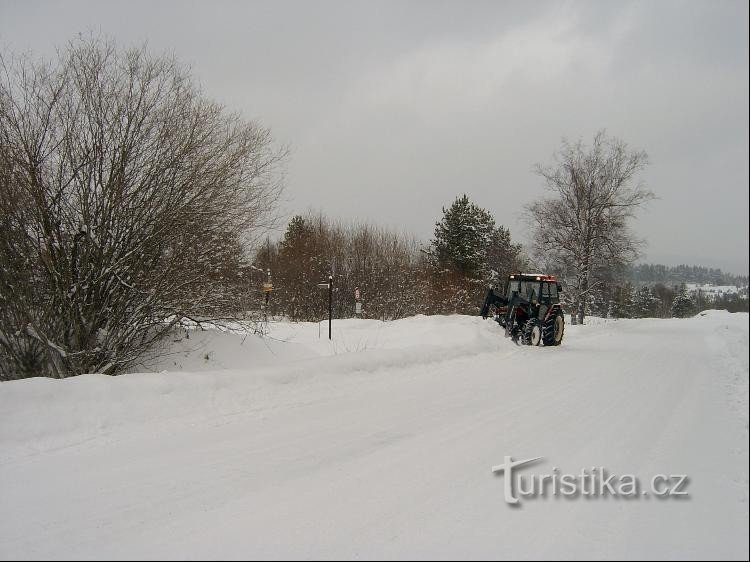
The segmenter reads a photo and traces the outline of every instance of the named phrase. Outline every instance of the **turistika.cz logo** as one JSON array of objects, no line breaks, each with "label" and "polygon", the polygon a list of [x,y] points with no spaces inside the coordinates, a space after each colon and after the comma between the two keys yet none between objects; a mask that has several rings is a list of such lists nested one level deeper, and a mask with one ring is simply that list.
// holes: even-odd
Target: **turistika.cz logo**
[{"label": "turistika.cz logo", "polygon": [[686,488],[689,482],[688,476],[683,474],[674,475],[658,474],[652,477],[648,489],[642,485],[638,477],[631,474],[611,474],[603,467],[584,468],[577,474],[562,473],[554,466],[551,474],[542,474],[522,475],[518,471],[544,459],[539,457],[516,461],[510,456],[505,456],[503,464],[491,467],[493,473],[504,478],[504,491],[505,501],[513,506],[519,504],[519,497],[528,498],[562,496],[568,498],[574,498],[584,496],[588,498],[610,497],[639,498],[646,498],[652,495],[658,498],[685,498],[689,496]]}]

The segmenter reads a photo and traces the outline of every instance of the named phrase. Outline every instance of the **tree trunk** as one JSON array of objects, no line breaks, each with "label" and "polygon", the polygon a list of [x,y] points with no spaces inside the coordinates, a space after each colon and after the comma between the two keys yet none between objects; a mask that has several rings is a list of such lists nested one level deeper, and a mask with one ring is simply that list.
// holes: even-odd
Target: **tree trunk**
[{"label": "tree trunk", "polygon": [[586,245],[589,249],[589,255],[580,270],[581,276],[579,283],[579,295],[576,312],[577,316],[577,324],[583,325],[586,312],[586,303],[590,286],[591,266],[591,245],[590,243]]},{"label": "tree trunk", "polygon": [[587,274],[583,280],[580,293],[578,302],[577,319],[577,324],[582,325],[584,321],[587,295],[589,287],[589,279]]}]

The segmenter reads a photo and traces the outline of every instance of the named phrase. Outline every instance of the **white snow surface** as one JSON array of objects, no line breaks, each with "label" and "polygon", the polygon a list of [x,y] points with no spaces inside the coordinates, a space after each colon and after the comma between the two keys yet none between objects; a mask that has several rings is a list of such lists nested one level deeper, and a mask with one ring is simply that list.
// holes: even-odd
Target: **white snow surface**
[{"label": "white snow surface", "polygon": [[[463,316],[415,317],[387,323],[370,320],[334,320],[333,342],[327,341],[327,323],[273,323],[268,338],[215,331],[194,331],[171,342],[168,356],[140,367],[154,371],[117,376],[87,375],[64,380],[34,379],[0,383],[0,559],[283,559],[382,558],[455,559],[557,558],[574,559],[748,559],[748,315],[709,311],[689,320],[591,320],[587,326],[567,326],[562,347],[536,348],[515,346],[493,321]],[[503,478],[490,473],[508,454],[517,459],[545,458],[524,473],[579,473],[582,468],[601,466],[616,474],[635,474],[647,484],[655,474],[687,474],[688,499],[526,497],[519,508],[504,503]]]}]

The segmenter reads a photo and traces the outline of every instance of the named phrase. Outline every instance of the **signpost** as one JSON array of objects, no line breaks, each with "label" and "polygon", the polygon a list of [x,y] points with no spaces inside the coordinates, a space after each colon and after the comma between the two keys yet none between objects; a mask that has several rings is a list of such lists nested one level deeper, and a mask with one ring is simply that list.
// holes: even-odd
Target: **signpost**
[{"label": "signpost", "polygon": [[263,308],[264,314],[264,321],[267,322],[268,314],[269,300],[271,291],[273,291],[273,285],[271,281],[271,272],[269,268],[267,271],[267,281],[262,284],[262,290],[265,294],[265,303]]},{"label": "signpost", "polygon": [[359,288],[357,287],[356,287],[354,292],[355,302],[355,315],[359,316],[362,312],[362,304],[360,298],[361,297]]},{"label": "signpost", "polygon": [[329,274],[328,282],[319,283],[318,286],[320,288],[328,288],[329,304],[328,308],[329,314],[329,340],[333,339],[332,338],[332,304],[333,282],[333,276]]}]

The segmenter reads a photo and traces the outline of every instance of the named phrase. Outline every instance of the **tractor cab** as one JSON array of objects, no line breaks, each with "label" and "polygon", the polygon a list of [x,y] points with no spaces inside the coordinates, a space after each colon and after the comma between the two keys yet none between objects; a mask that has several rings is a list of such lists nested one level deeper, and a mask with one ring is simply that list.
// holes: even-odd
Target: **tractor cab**
[{"label": "tractor cab", "polygon": [[562,292],[562,287],[555,277],[550,275],[520,273],[510,275],[507,283],[506,298],[509,302],[515,293],[524,299],[530,302],[550,305],[560,302],[559,293]]}]

